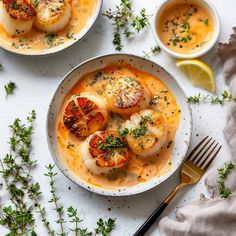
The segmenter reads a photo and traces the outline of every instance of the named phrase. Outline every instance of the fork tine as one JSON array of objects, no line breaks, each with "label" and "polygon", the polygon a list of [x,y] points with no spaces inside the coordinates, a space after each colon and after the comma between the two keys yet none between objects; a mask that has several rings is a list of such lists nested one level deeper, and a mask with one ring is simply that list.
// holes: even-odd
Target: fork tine
[{"label": "fork tine", "polygon": [[[197,155],[193,162],[195,164],[198,166],[202,165],[201,164],[205,159],[204,157],[208,152],[212,146],[215,142],[215,140],[214,140],[210,143],[211,144],[207,146],[207,145],[209,142],[205,145],[205,147],[200,151],[204,151],[202,154],[200,152],[198,156]],[[205,148],[205,151],[204,150]]]},{"label": "fork tine", "polygon": [[215,158],[221,149],[222,147],[222,145],[220,146],[214,154],[214,155],[210,157],[210,156],[213,152],[215,148],[218,144],[217,144],[208,155],[206,159],[206,160],[201,167],[201,169],[206,170],[207,170],[207,169]]},{"label": "fork tine", "polygon": [[212,139],[213,138],[207,139],[210,137],[208,136],[202,140],[196,147],[196,149],[195,147],[191,153],[190,152],[189,158],[191,162],[194,162],[195,158],[197,158],[202,151]]},{"label": "fork tine", "polygon": [[194,148],[188,156],[187,159],[190,159],[192,162],[192,158],[195,153],[199,148],[205,141],[209,136],[207,136]]}]

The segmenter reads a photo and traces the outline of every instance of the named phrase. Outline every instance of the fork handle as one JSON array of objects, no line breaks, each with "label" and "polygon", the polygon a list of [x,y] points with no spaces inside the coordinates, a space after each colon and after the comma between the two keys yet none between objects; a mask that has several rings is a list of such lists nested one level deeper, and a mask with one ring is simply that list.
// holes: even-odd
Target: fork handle
[{"label": "fork handle", "polygon": [[181,188],[185,186],[185,184],[179,184],[168,196],[156,209],[151,215],[143,224],[136,232],[133,236],[143,236],[151,227],[163,212],[171,201],[179,191]]},{"label": "fork handle", "polygon": [[166,208],[168,205],[168,203],[164,201],[158,206],[158,207],[152,214],[143,224],[137,231],[133,236],[143,236],[151,227],[154,223],[159,217]]}]

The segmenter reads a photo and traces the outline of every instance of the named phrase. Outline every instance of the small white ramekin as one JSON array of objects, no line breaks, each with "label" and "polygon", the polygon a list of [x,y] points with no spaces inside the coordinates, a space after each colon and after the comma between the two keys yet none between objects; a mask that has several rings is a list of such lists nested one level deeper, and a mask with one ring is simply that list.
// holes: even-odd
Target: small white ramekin
[{"label": "small white ramekin", "polygon": [[[153,25],[153,34],[156,41],[159,46],[171,56],[175,58],[184,59],[196,58],[201,56],[209,51],[216,43],[218,39],[220,32],[220,18],[218,13],[216,9],[209,1],[203,0],[164,0],[158,7],[154,17],[152,25]],[[189,2],[194,4],[195,1],[198,5],[202,5],[211,13],[214,23],[214,31],[212,36],[210,40],[205,47],[194,53],[185,54],[183,53],[179,53],[175,52],[167,47],[161,40],[159,37],[157,29],[157,22],[159,17],[163,10],[170,5],[175,4],[181,3],[184,2]]]}]

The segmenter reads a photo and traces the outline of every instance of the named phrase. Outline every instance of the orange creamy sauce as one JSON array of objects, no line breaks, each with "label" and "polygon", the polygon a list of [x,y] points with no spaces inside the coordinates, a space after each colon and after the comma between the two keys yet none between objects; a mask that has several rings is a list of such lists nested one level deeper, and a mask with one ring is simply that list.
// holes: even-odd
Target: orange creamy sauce
[{"label": "orange creamy sauce", "polygon": [[53,40],[50,40],[50,36],[46,33],[38,30],[33,26],[32,30],[28,33],[24,35],[12,37],[7,35],[3,28],[0,25],[0,34],[4,41],[4,42],[20,50],[40,50],[50,48],[64,43],[69,40],[76,40],[75,35],[79,33],[83,29],[96,8],[97,0],[66,0],[71,6],[72,16],[69,22],[65,28],[61,31],[57,33]]},{"label": "orange creamy sauce", "polygon": [[178,53],[183,53],[185,54],[194,53],[198,51],[206,45],[212,37],[214,24],[211,14],[206,8],[201,5],[187,1],[182,3],[172,5],[163,10],[158,20],[157,25],[157,31],[160,38],[163,43],[170,49]]},{"label": "orange creamy sauce", "polygon": [[[57,131],[57,139],[61,155],[67,167],[71,170],[83,180],[91,185],[96,185],[97,187],[110,188],[118,188],[132,186],[149,180],[156,176],[162,175],[171,169],[171,156],[174,140],[176,131],[179,125],[180,115],[179,108],[173,95],[168,89],[157,77],[141,71],[129,66],[122,66],[112,65],[100,70],[83,76],[73,88],[66,96],[58,118]],[[63,123],[63,114],[66,104],[72,95],[78,94],[84,92],[92,92],[104,96],[105,87],[109,80],[107,79],[103,79],[103,75],[105,78],[110,77],[129,76],[138,80],[148,88],[152,92],[153,98],[150,107],[161,112],[165,121],[167,129],[167,143],[157,155],[144,160],[140,157],[136,157],[130,150],[129,155],[130,159],[127,165],[111,174],[107,175],[95,175],[88,171],[82,162],[78,152],[78,148],[82,141],[79,140],[67,130]],[[123,122],[128,118],[117,114],[111,113],[106,130],[107,129],[112,130],[120,129]],[[98,79],[97,76],[98,72],[103,74]]]}]

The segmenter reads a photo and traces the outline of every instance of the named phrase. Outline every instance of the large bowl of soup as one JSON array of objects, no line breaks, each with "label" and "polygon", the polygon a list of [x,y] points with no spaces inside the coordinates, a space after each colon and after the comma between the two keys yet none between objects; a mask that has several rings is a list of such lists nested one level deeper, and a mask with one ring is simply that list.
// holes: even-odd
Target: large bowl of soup
[{"label": "large bowl of soup", "polygon": [[154,18],[153,29],[154,36],[158,44],[162,49],[175,58],[196,58],[208,52],[216,43],[220,32],[220,19],[218,13],[213,4],[208,1],[202,0],[165,0],[158,8]]},{"label": "large bowl of soup", "polygon": [[82,39],[89,31],[95,22],[99,14],[102,4],[102,0],[40,0],[41,1],[35,0],[30,1],[24,0],[2,0],[0,3],[0,47],[4,49],[17,54],[34,56],[39,55],[49,55],[63,50],[73,45]]},{"label": "large bowl of soup", "polygon": [[149,60],[134,55],[124,54],[111,54],[91,59],[79,65],[65,76],[59,85],[50,103],[47,120],[47,135],[49,148],[56,164],[67,177],[82,187],[99,194],[114,196],[122,196],[140,193],[159,185],[175,172],[184,160],[189,145],[192,127],[190,110],[185,93],[175,79],[164,68]]}]

